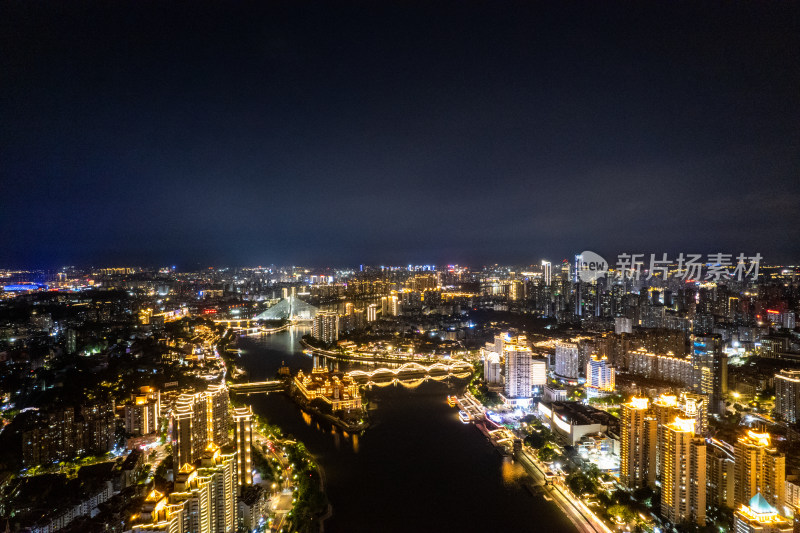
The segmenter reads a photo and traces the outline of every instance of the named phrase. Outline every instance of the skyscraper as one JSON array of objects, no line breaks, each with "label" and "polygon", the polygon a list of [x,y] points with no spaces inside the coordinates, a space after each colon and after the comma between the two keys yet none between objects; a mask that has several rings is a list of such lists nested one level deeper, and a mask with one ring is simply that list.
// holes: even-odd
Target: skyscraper
[{"label": "skyscraper", "polygon": [[547,364],[545,360],[540,358],[533,358],[531,365],[531,385],[532,387],[541,389],[547,382]]},{"label": "skyscraper", "polygon": [[154,432],[158,430],[158,418],[159,414],[158,401],[145,395],[134,395],[133,402],[124,405],[123,409],[125,428],[126,433],[138,436],[146,435]]},{"label": "skyscraper", "polygon": [[615,369],[606,358],[599,359],[594,357],[587,362],[586,375],[586,386],[592,388],[607,391],[615,391]]},{"label": "skyscraper", "polygon": [[205,392],[206,405],[207,411],[206,415],[207,423],[207,441],[212,442],[219,446],[227,445],[229,438],[229,416],[228,411],[229,401],[228,388],[223,384],[211,384]]},{"label": "skyscraper", "polygon": [[501,376],[501,370],[500,355],[493,351],[484,351],[484,380],[489,386],[501,384],[502,377]]},{"label": "skyscraper", "polygon": [[665,462],[665,451],[664,444],[666,440],[665,434],[667,425],[676,419],[680,414],[678,407],[678,400],[676,396],[664,394],[653,401],[651,408],[652,415],[656,422],[657,427],[655,475],[657,480],[663,483],[663,466]]},{"label": "skyscraper", "polygon": [[401,312],[401,303],[396,295],[391,295],[389,298],[389,314],[392,316],[399,316]]},{"label": "skyscraper", "polygon": [[682,390],[678,399],[678,407],[683,418],[691,418],[695,420],[695,433],[701,435],[705,435],[708,429],[708,395],[694,393],[690,391]]},{"label": "skyscraper", "polygon": [[552,279],[552,267],[551,262],[543,260],[541,263],[542,267],[543,277],[544,284],[548,286],[551,285]]},{"label": "skyscraper", "polygon": [[192,464],[199,459],[206,446],[208,438],[207,413],[208,409],[205,398],[203,393],[185,394],[180,395],[175,402],[175,406],[171,414],[172,432],[173,462],[175,470],[180,468],[185,464]]},{"label": "skyscraper", "polygon": [[189,521],[185,514],[185,507],[183,502],[171,504],[167,496],[154,489],[146,496],[140,512],[138,516],[139,523],[132,526],[133,533],[183,533],[185,523]]},{"label": "skyscraper", "polygon": [[253,415],[249,406],[245,407],[237,408],[233,411],[235,441],[237,453],[237,477],[239,485],[251,485],[253,480],[252,475],[252,421]]},{"label": "skyscraper", "polygon": [[657,422],[650,412],[648,398],[634,398],[627,403],[622,405],[620,428],[621,437],[620,456],[620,480],[622,484],[632,489],[644,486],[654,486],[656,470],[657,436]]},{"label": "skyscraper", "polygon": [[785,456],[771,446],[771,437],[769,433],[759,433],[749,430],[746,434],[739,438],[735,444],[735,497],[734,502],[737,507],[747,502],[759,492],[769,504],[779,509],[784,505],[785,495]]},{"label": "skyscraper", "polygon": [[555,348],[555,372],[557,376],[571,380],[577,380],[579,376],[579,352],[577,344],[564,342],[558,342]]},{"label": "skyscraper", "polygon": [[369,323],[377,321],[378,308],[377,304],[369,304],[367,310],[366,321]]},{"label": "skyscraper", "polygon": [[507,400],[532,398],[531,374],[532,370],[532,354],[530,349],[525,343],[525,337],[519,337],[515,343],[505,343],[503,350],[505,361],[505,385],[504,392]]},{"label": "skyscraper", "polygon": [[312,336],[317,339],[322,341],[328,344],[332,344],[338,340],[339,317],[337,313],[333,312],[325,312],[319,311],[314,319],[312,331]]},{"label": "skyscraper", "polygon": [[694,435],[694,420],[677,418],[674,422],[667,424],[663,433],[664,460],[662,477],[661,498],[661,515],[674,523],[691,522],[701,526],[705,525],[706,499],[706,446],[704,438]]},{"label": "skyscraper", "polygon": [[795,424],[798,420],[798,405],[800,405],[800,370],[781,370],[775,377],[776,407],[776,411],[784,421]]},{"label": "skyscraper", "polygon": [[716,414],[723,413],[725,409],[724,400],[727,393],[727,355],[722,352],[722,342],[720,335],[691,335],[692,351],[691,357],[694,375],[694,391],[709,396],[709,411]]},{"label": "skyscraper", "polygon": [[733,455],[729,451],[718,446],[707,445],[707,504],[721,507],[734,508],[735,476],[735,465]]},{"label": "skyscraper", "polygon": [[212,488],[212,478],[200,475],[192,464],[186,463],[175,471],[174,490],[169,496],[169,502],[173,504],[183,504],[185,511],[184,531],[190,531],[194,533],[214,533],[212,526],[212,499],[213,495]]},{"label": "skyscraper", "polygon": [[237,496],[238,492],[236,460],[236,453],[222,454],[217,444],[209,443],[200,460],[197,475],[208,479],[211,496],[209,504],[210,527],[211,533],[234,533],[236,529]]}]

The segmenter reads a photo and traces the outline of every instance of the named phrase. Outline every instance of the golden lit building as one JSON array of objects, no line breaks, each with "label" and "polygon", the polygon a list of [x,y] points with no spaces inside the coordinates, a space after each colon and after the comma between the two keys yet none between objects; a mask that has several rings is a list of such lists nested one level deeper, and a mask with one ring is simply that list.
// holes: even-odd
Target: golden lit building
[{"label": "golden lit building", "polygon": [[210,525],[212,533],[232,533],[236,532],[237,494],[238,494],[236,453],[226,454],[221,453],[220,448],[216,445],[210,442],[199,463],[198,476],[209,479],[211,496],[210,504]]},{"label": "golden lit building", "polygon": [[172,504],[164,494],[156,490],[152,490],[146,497],[140,512],[133,517],[138,523],[132,526],[133,533],[189,533],[183,528],[187,519],[183,503]]},{"label": "golden lit building", "polygon": [[207,408],[205,399],[202,393],[182,394],[176,399],[171,415],[173,457],[174,465],[192,464],[199,458],[206,446],[208,433],[207,426]]},{"label": "golden lit building", "polygon": [[734,514],[734,533],[787,533],[792,532],[794,527],[791,521],[787,518],[779,515],[777,510],[767,502],[765,498],[758,492],[746,504],[742,503],[740,507]]},{"label": "golden lit building", "polygon": [[147,496],[139,514],[133,517],[136,523],[131,530],[135,533],[236,533],[238,506],[237,498],[238,488],[236,480],[236,453],[223,454],[215,444],[209,443],[205,449],[201,458],[194,466],[188,463],[184,464],[175,474],[174,491],[166,495],[154,490]]},{"label": "golden lit building", "polygon": [[702,526],[706,523],[706,448],[705,439],[694,434],[694,420],[677,418],[675,421],[664,426],[662,446],[663,452],[661,499],[661,515],[675,524],[690,522]]},{"label": "golden lit building", "polygon": [[674,395],[663,394],[658,398],[653,401],[651,408],[652,414],[656,421],[657,426],[656,463],[656,478],[660,483],[662,480],[662,466],[664,463],[664,447],[666,426],[673,421],[681,414],[678,408],[678,398]]},{"label": "golden lit building", "polygon": [[319,311],[313,319],[312,330],[312,337],[328,344],[333,344],[338,340],[339,328],[339,317],[337,313],[333,312],[327,312]]},{"label": "golden lit building", "polygon": [[149,434],[158,431],[159,418],[160,414],[160,397],[159,392],[151,387],[141,387],[138,394],[134,394],[131,403],[123,405],[123,413],[126,433],[136,436],[140,436]]},{"label": "golden lit building", "polygon": [[745,435],[739,438],[735,445],[735,497],[734,502],[736,506],[744,504],[759,492],[772,507],[781,508],[785,503],[785,456],[771,446],[771,437],[769,433],[759,433],[749,430]]},{"label": "golden lit building", "polygon": [[212,483],[210,477],[200,476],[196,468],[188,463],[182,466],[175,476],[174,491],[168,495],[171,504],[183,504],[186,514],[186,519],[184,523],[184,530],[193,533],[213,533],[212,526]]},{"label": "golden lit building", "polygon": [[708,396],[703,394],[695,393],[683,390],[680,394],[678,400],[678,407],[681,411],[683,418],[691,418],[695,420],[695,433],[702,435],[706,434],[708,427]]},{"label": "golden lit building", "polygon": [[212,384],[203,392],[182,394],[175,400],[175,404],[171,412],[172,443],[174,464],[181,465],[187,463],[191,464],[200,459],[208,443],[223,445],[229,443],[229,417],[228,413],[229,399],[227,387],[223,385]]},{"label": "golden lit building", "polygon": [[310,375],[304,374],[301,369],[292,381],[297,390],[306,400],[311,401],[315,399],[320,399],[331,405],[333,411],[340,410],[359,409],[362,405],[359,387],[349,375],[339,372],[330,372],[323,368],[315,368]]},{"label": "golden lit building", "polygon": [[621,437],[620,460],[620,480],[622,484],[629,488],[635,489],[643,486],[655,486],[657,442],[657,422],[650,412],[648,398],[634,398],[627,403],[622,405],[620,429]]},{"label": "golden lit building", "polygon": [[207,412],[206,416],[207,422],[207,440],[221,446],[226,445],[229,441],[229,418],[228,413],[229,401],[228,388],[223,384],[213,384],[208,386],[205,392],[206,406]]},{"label": "golden lit building", "polygon": [[586,369],[586,387],[591,388],[595,388],[600,390],[613,392],[616,388],[615,381],[615,369],[605,356],[601,358],[594,356],[587,362]]},{"label": "golden lit building", "polygon": [[252,423],[253,415],[250,407],[235,408],[233,413],[235,440],[237,455],[237,475],[238,485],[250,485],[253,483],[252,470]]}]

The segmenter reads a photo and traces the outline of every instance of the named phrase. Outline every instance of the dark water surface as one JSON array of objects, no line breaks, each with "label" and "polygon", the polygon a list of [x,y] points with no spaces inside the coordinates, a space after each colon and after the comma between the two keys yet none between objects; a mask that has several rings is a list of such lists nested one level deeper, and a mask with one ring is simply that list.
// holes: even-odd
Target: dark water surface
[{"label": "dark water surface", "polygon": [[[521,468],[500,456],[477,429],[458,420],[457,411],[446,404],[446,396],[459,390],[456,383],[427,382],[413,389],[395,385],[367,392],[374,408],[369,412],[373,425],[361,435],[349,435],[304,413],[283,394],[252,395],[247,398],[256,412],[306,444],[325,470],[327,492],[335,514],[325,522],[325,532],[454,532],[458,531],[551,532],[575,532],[574,528],[553,504],[531,495],[520,482]],[[270,336],[241,339],[242,362],[253,381],[274,376],[283,361],[295,370],[312,368],[312,358],[302,353],[297,341],[305,331],[293,331]]]}]

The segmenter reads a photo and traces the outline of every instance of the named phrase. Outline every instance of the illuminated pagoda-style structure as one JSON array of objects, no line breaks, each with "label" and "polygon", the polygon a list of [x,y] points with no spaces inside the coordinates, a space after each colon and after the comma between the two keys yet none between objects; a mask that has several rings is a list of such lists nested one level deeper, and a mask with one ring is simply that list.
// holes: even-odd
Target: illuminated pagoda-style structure
[{"label": "illuminated pagoda-style structure", "polygon": [[354,382],[350,376],[341,372],[331,372],[324,368],[314,368],[310,374],[304,374],[301,369],[295,377],[293,382],[298,392],[308,401],[320,399],[331,405],[332,411],[355,409],[360,409],[362,405],[358,384]]},{"label": "illuminated pagoda-style structure", "polygon": [[747,504],[742,504],[738,510],[734,513],[734,533],[781,533],[793,531],[793,523],[787,518],[779,515],[778,511],[772,506],[767,501],[759,492],[754,495]]}]

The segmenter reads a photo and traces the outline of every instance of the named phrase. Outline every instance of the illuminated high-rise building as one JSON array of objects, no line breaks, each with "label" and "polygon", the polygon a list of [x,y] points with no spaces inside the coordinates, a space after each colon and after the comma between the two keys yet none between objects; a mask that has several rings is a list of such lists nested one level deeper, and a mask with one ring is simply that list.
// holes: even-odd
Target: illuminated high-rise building
[{"label": "illuminated high-rise building", "polygon": [[709,396],[709,412],[720,414],[725,410],[724,400],[727,393],[727,356],[722,350],[722,341],[720,335],[692,335],[691,340],[692,351],[691,355],[694,377],[694,391]]},{"label": "illuminated high-rise building", "polygon": [[655,486],[657,443],[657,423],[650,411],[648,398],[634,398],[627,403],[622,405],[620,427],[621,438],[620,455],[620,482],[628,488],[634,489],[644,486]]},{"label": "illuminated high-rise building", "polygon": [[520,337],[517,342],[511,343],[505,343],[503,350],[505,362],[505,388],[504,390],[506,399],[527,398],[532,398],[532,392],[531,374],[532,370],[532,353],[529,347],[525,343],[525,337]]},{"label": "illuminated high-rise building", "polygon": [[209,386],[205,392],[206,406],[207,411],[206,415],[207,437],[207,442],[212,442],[219,446],[226,445],[229,441],[229,416],[228,412],[229,402],[229,396],[227,387],[223,384],[214,384]]},{"label": "illuminated high-rise building", "polygon": [[154,490],[147,496],[140,512],[132,518],[136,523],[132,529],[134,533],[234,533],[237,529],[237,519],[238,509],[237,500],[238,488],[236,480],[236,453],[223,454],[215,444],[209,443],[198,461],[193,464],[185,463],[175,471],[173,491],[167,495]]},{"label": "illuminated high-rise building", "polygon": [[677,418],[674,422],[667,424],[662,435],[664,440],[661,444],[664,450],[664,459],[661,488],[661,515],[673,523],[691,522],[704,527],[706,520],[706,448],[705,439],[694,434],[694,420]]},{"label": "illuminated high-rise building", "polygon": [[185,516],[185,507],[183,502],[175,503],[170,503],[168,497],[154,488],[145,498],[140,511],[135,517],[137,523],[132,526],[132,533],[186,533],[184,527],[189,518]]},{"label": "illuminated high-rise building", "polygon": [[531,386],[541,391],[542,387],[547,384],[547,364],[545,360],[541,358],[532,358],[531,377]]},{"label": "illuminated high-rise building", "polygon": [[586,387],[593,388],[605,391],[615,391],[615,369],[606,358],[598,358],[594,357],[588,361],[586,371]]},{"label": "illuminated high-rise building", "polygon": [[208,410],[206,400],[203,393],[181,394],[176,400],[171,414],[172,432],[173,463],[177,469],[186,464],[192,464],[199,459],[206,447],[208,437],[207,414]]},{"label": "illuminated high-rise building", "polygon": [[621,334],[625,333],[630,334],[633,332],[633,323],[632,319],[625,317],[615,317],[615,334]]},{"label": "illuminated high-rise building", "polygon": [[777,508],[782,508],[785,500],[785,456],[779,453],[771,444],[771,437],[769,433],[759,433],[749,430],[746,434],[739,438],[735,444],[735,495],[734,502],[737,507],[748,502],[755,494],[760,493],[769,504]]},{"label": "illuminated high-rise building", "polygon": [[484,381],[491,386],[495,386],[502,383],[501,368],[500,355],[493,351],[484,351]]},{"label": "illuminated high-rise building", "polygon": [[775,375],[776,409],[782,420],[792,424],[798,422],[798,406],[800,406],[800,370],[783,370]]},{"label": "illuminated high-rise building", "polygon": [[708,428],[708,395],[694,393],[690,391],[682,390],[678,398],[678,407],[681,412],[682,418],[690,418],[695,420],[695,433],[702,435],[706,435]]},{"label": "illuminated high-rise building", "polygon": [[366,321],[369,323],[377,321],[378,308],[377,304],[370,304],[367,308]]},{"label": "illuminated high-rise building", "polygon": [[564,342],[558,342],[555,348],[555,374],[559,377],[571,380],[577,380],[580,372],[579,367],[579,349],[577,344]]},{"label": "illuminated high-rise building", "polygon": [[552,267],[551,262],[543,260],[541,263],[542,267],[543,278],[544,284],[548,286],[551,285],[552,279]]},{"label": "illuminated high-rise building", "polygon": [[239,485],[249,485],[253,483],[252,471],[253,467],[252,462],[252,423],[253,415],[250,406],[234,409],[233,416],[234,424],[235,442],[237,453],[237,477]]},{"label": "illuminated high-rise building", "polygon": [[217,445],[209,443],[200,460],[197,470],[198,476],[209,480],[211,497],[210,502],[210,527],[212,533],[236,533],[237,497],[238,491],[236,453],[223,454]]},{"label": "illuminated high-rise building", "polygon": [[169,494],[169,503],[174,504],[183,504],[185,511],[184,531],[195,533],[214,533],[212,526],[212,501],[213,495],[212,478],[207,476],[201,476],[192,464],[186,463],[176,471],[173,492]]},{"label": "illuminated high-rise building", "polygon": [[312,336],[317,339],[329,344],[333,344],[338,340],[339,318],[338,314],[334,312],[318,312],[314,319],[312,331]]},{"label": "illuminated high-rise building", "polygon": [[511,280],[509,284],[509,299],[513,301],[521,301],[524,297],[524,286],[522,280]]},{"label": "illuminated high-rise building", "polygon": [[160,411],[158,399],[150,396],[144,392],[143,394],[134,395],[132,402],[124,405],[123,408],[125,428],[126,433],[136,436],[146,435],[157,431]]},{"label": "illuminated high-rise building", "polygon": [[390,295],[388,303],[388,312],[390,316],[399,316],[401,313],[401,303],[396,295]]},{"label": "illuminated high-rise building", "polygon": [[666,426],[673,421],[680,415],[677,396],[664,394],[652,402],[651,408],[651,413],[656,422],[657,431],[656,446],[655,478],[660,482],[662,481],[663,467],[665,460],[665,450],[663,444],[666,440],[665,436]]},{"label": "illuminated high-rise building", "polygon": [[707,448],[707,505],[734,509],[735,475],[735,468],[734,457],[729,451],[718,446],[713,446],[709,445]]}]

